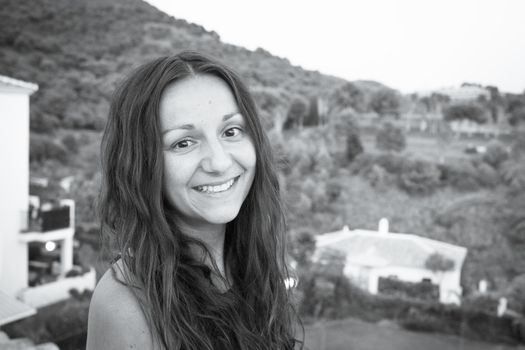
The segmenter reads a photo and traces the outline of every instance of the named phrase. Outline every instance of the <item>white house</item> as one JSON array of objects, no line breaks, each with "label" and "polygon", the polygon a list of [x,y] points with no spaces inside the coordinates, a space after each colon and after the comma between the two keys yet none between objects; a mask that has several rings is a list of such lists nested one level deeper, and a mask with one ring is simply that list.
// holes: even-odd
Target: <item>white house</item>
[{"label": "white house", "polygon": [[[2,124],[0,131],[0,163],[3,169],[0,173],[0,325],[34,314],[37,308],[69,297],[69,289],[76,288],[80,290],[93,289],[96,281],[94,270],[77,277],[67,278],[66,273],[74,268],[73,263],[74,206],[72,199],[59,201],[67,218],[67,224],[55,229],[35,230],[28,224],[30,220],[29,203],[29,96],[39,89],[37,85],[3,76],[0,76],[0,116]],[[32,244],[45,244],[49,242],[48,247],[56,246],[60,247],[59,262],[55,267],[53,280],[49,280],[34,286],[29,286],[29,275],[44,264],[39,261],[29,261],[30,256],[28,247]]]},{"label": "white house", "polygon": [[472,101],[477,99],[481,96],[487,99],[490,99],[490,92],[488,89],[481,86],[471,85],[466,84],[458,87],[454,86],[444,87],[439,89],[422,91],[418,92],[419,97],[428,97],[435,93],[447,96],[453,101]]},{"label": "white house", "polygon": [[[362,230],[349,230],[347,226],[339,231],[324,234],[316,236],[316,245],[318,250],[329,249],[335,249],[343,252],[346,256],[344,274],[357,285],[373,294],[378,294],[379,278],[396,278],[403,281],[412,282],[429,281],[439,286],[440,302],[459,304],[462,291],[460,284],[461,270],[467,252],[466,248],[411,234],[388,232],[388,222],[382,218],[378,231]],[[453,261],[454,265],[451,270],[433,272],[425,266],[428,257],[436,253]]]}]

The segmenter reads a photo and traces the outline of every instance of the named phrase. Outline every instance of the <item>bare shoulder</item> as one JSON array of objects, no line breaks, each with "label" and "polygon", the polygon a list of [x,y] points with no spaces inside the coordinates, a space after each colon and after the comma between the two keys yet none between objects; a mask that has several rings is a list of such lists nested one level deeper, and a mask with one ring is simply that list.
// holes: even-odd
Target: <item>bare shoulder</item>
[{"label": "bare shoulder", "polygon": [[[161,349],[157,342],[153,337],[138,301],[130,288],[117,280],[109,268],[96,286],[91,300],[89,312],[87,342],[87,350],[110,349],[140,349],[151,350]],[[116,277],[120,279],[117,267],[117,273]]]}]

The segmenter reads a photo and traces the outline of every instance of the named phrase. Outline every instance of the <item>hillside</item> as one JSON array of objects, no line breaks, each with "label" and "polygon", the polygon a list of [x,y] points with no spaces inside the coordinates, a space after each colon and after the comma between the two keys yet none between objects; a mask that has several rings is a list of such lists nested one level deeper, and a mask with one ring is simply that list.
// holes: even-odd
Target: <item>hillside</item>
[{"label": "hillside", "polygon": [[[306,101],[313,96],[331,100],[346,113],[328,115],[331,121],[279,132],[274,129],[271,134],[272,142],[284,155],[289,167],[282,175],[287,200],[291,205],[289,221],[292,231],[307,229],[315,233],[338,229],[345,223],[361,228],[374,228],[380,216],[388,215],[392,220],[392,227],[399,232],[410,232],[467,246],[470,250],[465,273],[468,287],[473,290],[480,278],[488,278],[497,289],[504,289],[510,280],[524,271],[525,258],[505,236],[509,231],[498,212],[493,213],[484,206],[476,217],[467,212],[454,216],[455,212],[444,210],[444,203],[459,200],[473,192],[505,203],[506,188],[499,190],[496,184],[504,183],[498,169],[486,166],[480,159],[476,164],[447,165],[447,173],[433,165],[412,162],[408,153],[367,170],[368,154],[360,159],[365,171],[349,173],[350,164],[361,150],[349,157],[350,137],[358,132],[356,127],[372,109],[377,117],[398,117],[402,104],[398,95],[380,83],[369,81],[349,82],[291,65],[288,60],[274,56],[262,49],[254,51],[222,43],[217,33],[206,31],[203,27],[168,16],[141,0],[36,0],[32,1],[0,0],[0,74],[36,83],[41,87],[31,98],[31,170],[33,176],[48,176],[55,179],[71,175],[76,176],[72,194],[77,204],[77,222],[96,224],[94,205],[99,186],[98,160],[100,136],[107,115],[111,94],[119,80],[133,68],[155,57],[172,54],[184,49],[195,49],[221,58],[239,71],[249,84],[261,109],[264,124],[269,127],[288,113],[295,101]],[[400,181],[407,178],[410,183],[431,179],[437,196],[407,195],[399,186]],[[429,99],[426,105],[417,105],[423,113],[430,112],[436,102]],[[431,147],[449,148],[454,141],[443,143],[431,139]],[[485,169],[490,181],[478,180],[479,169]],[[453,181],[464,184],[449,190]],[[445,217],[446,225],[439,225],[440,215]],[[378,119],[371,118],[371,124],[380,124]],[[389,163],[398,173],[392,175]],[[421,147],[412,147],[415,154]],[[386,94],[373,95],[380,90]]]},{"label": "hillside", "polygon": [[184,49],[195,49],[222,59],[240,72],[254,90],[273,90],[288,100],[297,95],[323,95],[342,84],[343,80],[293,66],[285,59],[274,56],[261,48],[253,52],[240,47],[222,43],[216,33],[206,31],[200,26],[171,17],[140,0],[95,1],[43,0],[24,2],[13,0],[2,0],[0,8],[0,74],[37,83],[41,88],[32,98],[31,125],[32,131],[51,133],[57,128],[101,130],[108,108],[108,102],[116,82],[133,68],[155,57],[172,54]]}]

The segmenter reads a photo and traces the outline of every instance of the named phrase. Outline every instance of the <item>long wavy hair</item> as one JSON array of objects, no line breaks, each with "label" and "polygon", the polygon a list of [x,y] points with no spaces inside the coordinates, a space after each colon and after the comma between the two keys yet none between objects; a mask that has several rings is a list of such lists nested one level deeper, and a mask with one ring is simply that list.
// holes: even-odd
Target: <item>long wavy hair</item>
[{"label": "long wavy hair", "polygon": [[[137,297],[151,329],[166,349],[273,349],[293,349],[295,341],[295,314],[284,281],[289,277],[285,261],[285,224],[277,174],[269,142],[261,125],[254,102],[247,88],[235,72],[220,62],[196,52],[186,51],[173,56],[159,58],[136,69],[117,89],[113,98],[102,142],[103,183],[99,205],[103,233],[110,240],[112,248],[119,254],[126,268],[125,281]],[[232,276],[232,286],[227,293],[222,293],[210,283],[211,269],[190,254],[189,245],[197,244],[206,249],[204,244],[184,234],[176,225],[176,213],[163,194],[163,157],[159,115],[159,105],[163,91],[169,84],[198,74],[211,74],[226,82],[234,96],[240,112],[244,117],[256,150],[256,169],[253,183],[237,217],[226,225],[224,260]]]}]

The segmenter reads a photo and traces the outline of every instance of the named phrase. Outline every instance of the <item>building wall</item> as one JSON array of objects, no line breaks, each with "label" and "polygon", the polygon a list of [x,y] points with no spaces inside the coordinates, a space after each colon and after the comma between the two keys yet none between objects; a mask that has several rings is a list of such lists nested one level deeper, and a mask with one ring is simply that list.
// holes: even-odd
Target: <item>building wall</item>
[{"label": "building wall", "polygon": [[377,294],[378,290],[378,282],[380,277],[388,278],[394,276],[403,281],[416,283],[420,282],[424,279],[430,279],[435,284],[440,285],[440,301],[444,303],[454,303],[459,304],[461,294],[460,279],[460,275],[459,271],[452,271],[439,274],[426,269],[405,267],[388,266],[382,267],[369,267],[346,264],[344,271],[345,275],[360,287],[373,294]]},{"label": "building wall", "polygon": [[462,288],[460,282],[460,269],[446,272],[441,275],[440,296],[440,302],[447,303],[460,304],[461,300],[462,292]]},{"label": "building wall", "polygon": [[81,293],[87,290],[94,290],[96,283],[96,273],[94,268],[91,268],[90,271],[81,276],[64,278],[57,281],[34,287],[30,287],[25,289],[20,292],[20,299],[26,304],[36,308],[40,308],[69,298],[71,289],[75,289]]},{"label": "building wall", "polygon": [[9,295],[14,296],[17,291],[27,286],[28,275],[27,264],[27,246],[18,240],[18,236],[21,229],[25,228],[25,217],[28,207],[29,161],[29,96],[25,93],[4,91],[0,90],[0,122],[2,126],[0,130],[0,162],[2,169],[0,173],[0,289]]}]

